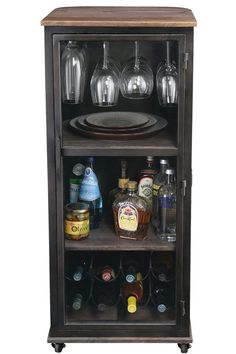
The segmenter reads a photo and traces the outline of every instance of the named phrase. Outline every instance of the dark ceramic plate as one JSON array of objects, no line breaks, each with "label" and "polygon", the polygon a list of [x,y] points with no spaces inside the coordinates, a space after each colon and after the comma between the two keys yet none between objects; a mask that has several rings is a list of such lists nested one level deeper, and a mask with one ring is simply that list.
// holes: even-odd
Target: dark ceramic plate
[{"label": "dark ceramic plate", "polygon": [[141,126],[128,128],[117,128],[109,129],[97,127],[94,127],[86,124],[86,121],[87,115],[78,117],[77,118],[76,124],[78,128],[81,128],[86,130],[89,131],[105,133],[109,133],[109,134],[113,133],[115,134],[119,133],[122,134],[134,132],[140,132],[156,124],[156,120],[157,121],[155,116],[147,114],[148,118],[148,122],[145,124]]},{"label": "dark ceramic plate", "polygon": [[128,112],[115,112],[111,111],[113,112],[103,112],[90,114],[86,116],[85,121],[86,124],[93,127],[105,129],[121,129],[134,128],[142,126],[148,123],[149,119],[148,114],[144,113]]}]

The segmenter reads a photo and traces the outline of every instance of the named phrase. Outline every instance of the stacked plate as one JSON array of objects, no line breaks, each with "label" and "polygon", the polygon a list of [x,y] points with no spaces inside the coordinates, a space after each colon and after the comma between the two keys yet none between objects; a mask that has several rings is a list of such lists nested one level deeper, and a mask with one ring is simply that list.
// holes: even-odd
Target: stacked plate
[{"label": "stacked plate", "polygon": [[80,116],[73,119],[69,122],[69,126],[73,129],[73,131],[87,137],[101,139],[117,140],[136,139],[144,137],[148,137],[154,135],[159,131],[166,127],[167,123],[167,120],[156,115],[146,113],[128,112],[105,112],[101,113],[96,113]]}]

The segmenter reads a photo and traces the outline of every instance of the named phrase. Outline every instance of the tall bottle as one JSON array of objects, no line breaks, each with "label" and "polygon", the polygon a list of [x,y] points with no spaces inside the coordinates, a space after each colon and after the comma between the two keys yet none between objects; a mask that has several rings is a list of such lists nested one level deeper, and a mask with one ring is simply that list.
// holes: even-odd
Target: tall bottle
[{"label": "tall bottle", "polygon": [[86,80],[86,74],[87,68],[86,61],[86,54],[85,49],[79,46],[78,42],[74,41],[69,41],[62,53],[61,60],[61,76],[62,98],[63,102],[68,103],[78,104],[79,102],[83,102],[84,93]]},{"label": "tall bottle", "polygon": [[160,171],[154,176],[152,188],[152,198],[153,196],[152,203],[152,219],[151,221],[154,229],[156,232],[158,225],[158,195],[160,187],[165,184],[166,178],[165,170],[169,167],[169,161],[165,159],[161,159],[160,162]]},{"label": "tall bottle", "polygon": [[123,160],[121,162],[121,174],[119,179],[118,180],[118,188],[116,188],[110,191],[109,196],[109,206],[113,207],[112,206],[112,205],[115,199],[126,192],[129,179],[127,176],[127,161]]},{"label": "tall bottle", "polygon": [[137,273],[137,281],[132,283],[125,282],[122,288],[122,292],[123,296],[127,303],[127,311],[130,313],[135,313],[137,310],[137,304],[142,301],[143,295],[143,288],[142,277],[141,273]]},{"label": "tall bottle", "polygon": [[70,189],[69,187],[70,193],[70,197],[69,195],[70,203],[77,203],[79,199],[79,192],[80,188],[83,178],[85,167],[83,164],[79,163],[78,162],[75,166],[74,164],[72,171],[69,181]]},{"label": "tall bottle", "polygon": [[93,165],[94,159],[93,157],[89,157],[87,166],[85,170],[84,177],[82,181],[79,193],[79,200],[84,201],[89,204],[90,222],[90,228],[95,229],[99,227],[102,216],[103,203],[101,194],[97,177],[94,171]]},{"label": "tall bottle", "polygon": [[153,253],[151,258],[152,270],[153,273],[160,283],[161,282],[168,282],[173,280],[174,276],[174,256],[172,252],[157,252]]},{"label": "tall bottle", "polygon": [[116,233],[118,237],[129,239],[137,240],[141,240],[147,238],[147,234],[151,213],[150,207],[144,198],[137,196],[137,182],[133,181],[129,181],[128,186],[127,193],[121,196],[114,201],[113,206],[113,212],[115,224]]},{"label": "tall bottle", "polygon": [[146,161],[146,166],[145,168],[141,170],[141,173],[138,188],[138,195],[146,199],[150,206],[152,205],[152,188],[154,176],[155,176],[157,172],[153,165],[154,165],[154,158],[151,156],[147,156]]},{"label": "tall bottle", "polygon": [[167,241],[172,242],[176,242],[176,186],[174,180],[175,173],[174,169],[168,168],[165,173],[167,177],[166,183],[160,187],[159,192],[158,202],[159,210],[159,218],[160,222],[159,227],[159,234],[161,239]]}]

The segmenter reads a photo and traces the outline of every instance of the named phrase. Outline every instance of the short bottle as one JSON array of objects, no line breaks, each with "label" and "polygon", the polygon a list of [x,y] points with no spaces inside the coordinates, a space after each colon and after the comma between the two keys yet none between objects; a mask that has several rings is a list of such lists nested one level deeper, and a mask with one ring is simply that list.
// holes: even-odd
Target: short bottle
[{"label": "short bottle", "polygon": [[115,226],[116,233],[118,237],[134,240],[141,240],[147,238],[148,234],[148,228],[150,220],[151,212],[150,207],[144,198],[137,196],[137,182],[133,181],[129,181],[128,184],[127,193],[121,196],[114,201],[113,206],[113,211]]},{"label": "short bottle", "polygon": [[90,229],[94,229],[99,228],[102,217],[103,204],[102,197],[99,186],[98,180],[93,167],[94,157],[89,157],[88,162],[81,185],[79,193],[79,200],[86,202],[89,206],[89,211]]},{"label": "short bottle", "polygon": [[83,164],[79,163],[77,163],[77,164],[73,166],[72,172],[69,181],[69,195],[70,203],[77,203],[79,199],[79,194],[80,186],[82,182],[84,174],[85,167]]},{"label": "short bottle", "polygon": [[166,170],[169,166],[169,161],[165,159],[161,159],[160,162],[160,171],[154,177],[152,188],[152,220],[151,220],[154,230],[157,230],[158,224],[158,200],[159,190],[161,186],[165,184],[166,180],[166,176],[165,172]]},{"label": "short bottle", "polygon": [[137,273],[137,281],[132,283],[125,282],[123,285],[122,289],[122,293],[125,300],[127,304],[127,311],[130,313],[135,313],[137,310],[137,304],[141,302],[143,298],[143,288],[142,277],[141,273]]},{"label": "short bottle", "polygon": [[154,176],[156,175],[157,171],[154,167],[154,158],[151,156],[147,156],[146,161],[146,166],[145,168],[141,170],[139,183],[138,188],[138,195],[146,199],[150,206],[152,205],[152,188]]},{"label": "short bottle", "polygon": [[152,270],[153,273],[156,279],[160,282],[169,282],[173,280],[174,278],[174,256],[172,252],[171,252],[165,251],[167,252],[156,252],[152,254],[151,262]]},{"label": "short bottle", "polygon": [[170,242],[176,242],[176,186],[174,181],[175,173],[174,169],[168,168],[165,173],[167,178],[166,183],[160,187],[159,192],[158,202],[159,216],[159,235],[162,240]]}]

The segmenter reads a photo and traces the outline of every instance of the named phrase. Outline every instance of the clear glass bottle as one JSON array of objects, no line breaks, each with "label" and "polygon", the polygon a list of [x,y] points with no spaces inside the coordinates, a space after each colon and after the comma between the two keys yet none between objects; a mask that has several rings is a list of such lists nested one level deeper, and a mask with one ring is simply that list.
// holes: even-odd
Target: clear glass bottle
[{"label": "clear glass bottle", "polygon": [[93,157],[89,157],[87,167],[86,166],[84,177],[82,182],[79,193],[79,200],[86,202],[89,206],[90,229],[95,229],[99,227],[102,217],[103,202],[101,194],[97,177],[94,171],[93,165],[94,159]]},{"label": "clear glass bottle", "polygon": [[159,226],[159,235],[161,239],[167,241],[172,242],[176,242],[176,186],[174,180],[175,173],[174,169],[168,168],[165,172],[167,179],[164,185],[160,187],[159,192],[158,202],[159,210],[158,216],[160,221]]},{"label": "clear glass bottle", "polygon": [[166,178],[165,170],[169,167],[169,161],[165,159],[161,159],[160,162],[160,171],[154,176],[152,188],[152,220],[151,220],[154,231],[157,231],[158,223],[158,193],[161,186],[165,184]]},{"label": "clear glass bottle", "polygon": [[150,206],[152,205],[152,189],[153,181],[154,177],[157,172],[153,165],[154,165],[154,158],[151,156],[147,156],[146,161],[146,166],[145,168],[141,170],[139,183],[138,188],[138,195],[146,199]]},{"label": "clear glass bottle", "polygon": [[77,203],[79,198],[79,192],[80,186],[82,182],[85,168],[84,164],[78,163],[77,164],[73,166],[72,172],[69,181],[69,195],[70,203]]},{"label": "clear glass bottle", "polygon": [[86,57],[87,59],[85,48],[79,45],[77,41],[69,41],[62,53],[61,58],[61,76],[62,98],[63,102],[68,103],[77,104],[83,102],[84,94],[86,79],[86,74],[87,68]]},{"label": "clear glass bottle", "polygon": [[116,233],[118,237],[129,239],[137,240],[141,240],[147,238],[148,225],[150,221],[151,211],[149,206],[145,199],[137,195],[137,182],[133,181],[129,181],[128,184],[127,193],[121,196],[114,201],[113,206],[113,212],[115,224]]},{"label": "clear glass bottle", "polygon": [[121,169],[121,173],[120,177],[118,181],[118,188],[115,188],[110,191],[109,196],[109,206],[111,206],[111,208],[114,201],[114,200],[122,194],[125,194],[127,189],[128,181],[129,183],[129,178],[127,178],[127,161],[122,160],[120,164]]}]

